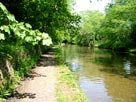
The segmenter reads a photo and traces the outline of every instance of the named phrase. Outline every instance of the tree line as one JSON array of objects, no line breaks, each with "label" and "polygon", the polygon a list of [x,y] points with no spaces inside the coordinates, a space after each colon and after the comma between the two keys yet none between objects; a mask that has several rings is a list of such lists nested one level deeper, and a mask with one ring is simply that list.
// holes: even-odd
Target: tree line
[{"label": "tree line", "polygon": [[136,1],[134,0],[114,0],[106,6],[105,10],[105,14],[103,14],[97,11],[86,11],[80,12],[80,14],[83,19],[81,25],[81,27],[79,37],[76,42],[82,45],[96,45],[100,47],[105,48],[117,50],[125,50],[134,49],[136,46],[136,42],[135,44],[136,38]]}]

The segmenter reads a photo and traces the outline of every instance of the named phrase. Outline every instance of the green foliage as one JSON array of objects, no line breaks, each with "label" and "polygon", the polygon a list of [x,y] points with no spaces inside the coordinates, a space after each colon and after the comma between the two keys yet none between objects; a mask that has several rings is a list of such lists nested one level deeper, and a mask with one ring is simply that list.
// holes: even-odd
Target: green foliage
[{"label": "green foliage", "polygon": [[15,82],[13,80],[5,79],[5,81],[6,81],[4,85],[0,87],[0,96],[1,98],[4,97],[6,98],[8,96],[12,93],[15,87]]},{"label": "green foliage", "polygon": [[[57,43],[61,42],[71,34],[74,32],[76,32],[77,26],[74,26],[78,24],[79,20],[79,16],[72,13],[71,12],[71,8],[69,4],[70,2],[72,5],[73,0],[67,1],[69,0],[1,0],[6,6],[10,12],[14,14],[15,15],[17,20],[21,22],[26,22],[32,25],[33,29],[37,29],[43,32],[44,31],[48,33],[51,37],[53,41],[53,42]],[[63,35],[67,36],[64,39]],[[66,33],[63,33],[64,32]]]},{"label": "green foliage", "polygon": [[6,25],[10,24],[14,22],[17,22],[12,14],[9,13],[4,5],[0,2],[0,26],[5,24]]},{"label": "green foliage", "polygon": [[23,23],[19,23],[10,25],[6,26],[8,25],[1,26],[0,31],[1,29],[1,33],[3,33],[3,36],[5,34],[7,40],[11,38],[12,37],[16,38],[16,40],[18,40],[21,44],[22,42],[22,44],[27,42],[28,43],[32,44],[33,45],[40,44],[39,42],[43,41],[42,42],[42,44],[45,45],[50,45],[51,43],[51,38],[48,36],[49,35],[43,32],[42,34],[40,31],[36,30],[31,30],[31,26],[29,24],[25,24],[22,22]]},{"label": "green foliage", "polygon": [[136,18],[135,13],[136,13],[134,9],[135,9],[136,1],[132,0],[127,0],[121,1],[123,0],[118,0],[114,3],[112,3],[107,6],[106,10],[106,14],[105,19],[103,23],[99,32],[100,32],[103,43],[104,42],[101,46],[106,48],[117,49],[126,49],[131,48],[136,46],[136,44],[133,42],[136,40],[135,33],[136,22],[135,21]]},{"label": "green foliage", "polygon": [[[10,96],[13,91],[16,86],[16,85],[21,77],[25,77],[23,76],[26,75],[35,64],[37,61],[40,55],[41,51],[40,46],[43,45],[49,46],[52,42],[51,39],[47,33],[41,32],[38,30],[32,30],[32,26],[31,25],[27,23],[21,22],[16,21],[14,16],[8,12],[4,5],[1,2],[0,4],[0,61],[3,61],[2,65],[0,67],[1,72],[2,70],[3,77],[0,81],[0,98]],[[5,64],[7,59],[11,61],[10,62],[13,68],[15,75],[12,77],[7,74],[9,74],[6,69],[6,65]]]},{"label": "green foliage", "polygon": [[51,43],[51,39],[48,35],[48,34],[43,32],[42,34],[39,30],[32,30],[32,26],[30,24],[21,22],[22,23],[18,23],[15,19],[14,16],[9,13],[2,3],[0,3],[0,13],[3,15],[0,15],[4,18],[0,20],[2,21],[6,18],[7,20],[0,25],[1,26],[0,29],[0,39],[3,40],[7,41],[16,39],[17,42],[16,43],[24,44],[25,43],[29,43],[33,45],[40,44],[41,44],[41,41],[43,45],[45,45],[49,46],[52,42]]},{"label": "green foliage", "polygon": [[77,43],[81,45],[92,46],[94,46],[96,42],[99,38],[99,33],[98,31],[101,25],[102,20],[103,22],[104,15],[101,13],[97,11],[82,11],[84,12],[80,12],[81,18],[82,16],[82,21],[80,27],[81,25],[80,32],[80,33],[76,40],[77,40]]},{"label": "green foliage", "polygon": [[[35,47],[33,47],[33,46],[29,44],[28,46],[28,44],[25,46],[21,46],[19,45],[17,46],[13,44],[6,43],[3,45],[4,44],[0,44],[0,52],[2,52],[6,55],[0,55],[0,60],[4,60],[8,58],[6,57],[11,57],[9,58],[14,70],[14,77],[12,78],[8,77],[8,76],[5,72],[4,77],[4,79],[0,80],[1,84],[0,82],[0,95],[1,99],[2,97],[6,98],[6,97],[10,96],[13,91],[21,78],[25,76],[35,64],[39,58],[39,52],[37,51],[35,51]],[[5,68],[1,69],[1,70],[5,70],[3,69]],[[5,67],[4,65],[3,67]]]}]

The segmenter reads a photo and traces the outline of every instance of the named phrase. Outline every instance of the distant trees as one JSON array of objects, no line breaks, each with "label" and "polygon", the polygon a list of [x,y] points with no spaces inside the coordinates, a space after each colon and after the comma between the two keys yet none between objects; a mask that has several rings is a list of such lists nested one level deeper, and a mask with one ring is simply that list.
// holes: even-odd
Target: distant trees
[{"label": "distant trees", "polygon": [[136,1],[134,0],[116,0],[116,2],[111,3],[108,5],[107,5],[105,18],[101,27],[99,31],[104,42],[101,46],[106,48],[117,49],[127,49],[136,47],[135,40],[136,42]]},{"label": "distant trees", "polygon": [[99,32],[98,32],[101,26],[101,24],[104,18],[104,16],[101,12],[97,11],[88,11],[90,10],[86,11],[80,12],[80,14],[82,18],[82,20],[80,25],[81,29],[80,27],[80,33],[77,39],[77,43],[81,45],[92,46],[96,45],[96,44],[98,41],[100,37],[98,36],[100,35]]},{"label": "distant trees", "polygon": [[82,19],[80,33],[78,41],[78,43],[82,45],[86,45],[90,46],[90,44],[93,45],[97,45],[97,43],[100,47],[113,49],[116,50],[127,50],[131,48],[135,48],[136,46],[136,42],[135,44],[136,38],[136,1],[134,0],[113,0],[113,2],[109,3],[105,9],[105,13],[103,16],[101,13],[94,11],[86,11],[81,13]]}]

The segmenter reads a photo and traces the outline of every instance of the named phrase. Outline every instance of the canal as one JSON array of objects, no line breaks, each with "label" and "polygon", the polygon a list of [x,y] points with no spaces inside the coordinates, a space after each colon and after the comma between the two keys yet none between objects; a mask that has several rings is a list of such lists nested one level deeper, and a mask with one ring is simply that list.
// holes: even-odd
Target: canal
[{"label": "canal", "polygon": [[79,76],[79,83],[81,88],[85,94],[88,100],[88,102],[136,102],[136,56],[132,54],[123,53],[119,53],[112,51],[104,49],[81,47],[74,45],[65,45],[65,46],[61,51],[61,59],[62,61],[63,59],[73,72]]}]

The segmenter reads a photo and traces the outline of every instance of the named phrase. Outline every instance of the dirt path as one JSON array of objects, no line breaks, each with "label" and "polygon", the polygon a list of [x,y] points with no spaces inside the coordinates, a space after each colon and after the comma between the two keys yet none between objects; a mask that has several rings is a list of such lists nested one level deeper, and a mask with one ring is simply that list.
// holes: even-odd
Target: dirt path
[{"label": "dirt path", "polygon": [[40,60],[37,66],[32,70],[31,71],[27,76],[28,77],[24,79],[17,88],[13,98],[10,99],[5,102],[56,102],[55,91],[55,86],[56,88],[55,83],[56,83],[55,72],[54,67],[55,69],[54,62],[54,56],[51,51],[49,54],[44,54],[42,55]]}]

